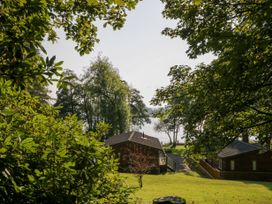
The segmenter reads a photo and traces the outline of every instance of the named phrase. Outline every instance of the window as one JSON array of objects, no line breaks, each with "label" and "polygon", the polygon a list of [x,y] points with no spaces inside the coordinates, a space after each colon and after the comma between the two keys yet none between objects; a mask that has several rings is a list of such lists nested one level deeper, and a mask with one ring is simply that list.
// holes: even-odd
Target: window
[{"label": "window", "polygon": [[256,160],[253,160],[252,163],[252,170],[255,171],[257,170],[257,164]]},{"label": "window", "polygon": [[219,162],[219,169],[222,170],[222,159],[220,159]]},{"label": "window", "polygon": [[230,168],[232,171],[235,170],[235,162],[236,161],[232,160],[230,162]]},{"label": "window", "polygon": [[166,158],[164,154],[160,151],[159,152],[159,165],[166,165]]}]

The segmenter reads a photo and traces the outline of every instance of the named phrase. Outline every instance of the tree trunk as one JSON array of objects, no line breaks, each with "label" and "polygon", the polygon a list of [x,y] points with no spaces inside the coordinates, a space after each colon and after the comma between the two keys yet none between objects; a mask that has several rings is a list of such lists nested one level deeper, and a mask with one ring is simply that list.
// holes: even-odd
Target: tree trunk
[{"label": "tree trunk", "polygon": [[242,135],[242,141],[248,143],[249,143],[249,136],[247,132],[243,132]]},{"label": "tree trunk", "polygon": [[271,146],[272,134],[268,134],[268,136],[265,143],[267,143],[265,145],[267,150],[271,150]]},{"label": "tree trunk", "polygon": [[175,148],[177,144],[175,140],[171,146],[171,148]]},{"label": "tree trunk", "polygon": [[173,142],[170,134],[170,133],[167,133],[168,138],[169,136],[169,142],[171,146]]},{"label": "tree trunk", "polygon": [[137,176],[139,177],[138,178],[139,188],[142,189],[143,185],[143,175],[141,174]]}]

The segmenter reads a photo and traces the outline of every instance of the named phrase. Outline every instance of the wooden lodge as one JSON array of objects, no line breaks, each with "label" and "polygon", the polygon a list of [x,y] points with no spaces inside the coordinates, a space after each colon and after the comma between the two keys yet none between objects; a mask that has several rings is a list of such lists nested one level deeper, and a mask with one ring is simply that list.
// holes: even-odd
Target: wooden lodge
[{"label": "wooden lodge", "polygon": [[224,148],[217,154],[218,158],[216,159],[201,161],[201,165],[212,177],[217,178],[239,180],[257,180],[272,181],[272,152],[262,150],[260,146],[252,144],[237,140],[235,140]]},{"label": "wooden lodge", "polygon": [[116,155],[119,159],[119,171],[124,172],[130,172],[135,173],[139,172],[144,173],[152,173],[157,174],[166,171],[167,167],[166,166],[166,155],[163,149],[161,144],[157,138],[146,135],[144,133],[132,132],[125,133],[111,137],[105,141],[106,145],[110,145],[113,149]]}]

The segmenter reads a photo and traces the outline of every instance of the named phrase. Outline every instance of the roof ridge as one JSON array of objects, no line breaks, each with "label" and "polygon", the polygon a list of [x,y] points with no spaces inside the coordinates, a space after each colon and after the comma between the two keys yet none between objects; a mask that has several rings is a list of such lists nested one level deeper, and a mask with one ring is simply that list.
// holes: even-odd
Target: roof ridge
[{"label": "roof ridge", "polygon": [[241,140],[235,140],[237,141],[244,144],[257,148],[255,147],[259,148],[255,145],[247,142],[245,142]]}]

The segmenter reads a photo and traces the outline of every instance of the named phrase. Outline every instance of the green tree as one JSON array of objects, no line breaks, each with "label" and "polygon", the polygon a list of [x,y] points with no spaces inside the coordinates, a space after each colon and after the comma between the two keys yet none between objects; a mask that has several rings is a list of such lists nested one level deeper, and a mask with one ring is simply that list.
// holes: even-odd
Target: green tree
[{"label": "green tree", "polygon": [[0,4],[1,8],[0,13],[0,75],[6,79],[10,79],[14,83],[22,87],[34,81],[48,82],[54,79],[54,76],[60,76],[61,62],[55,64],[55,57],[43,59],[41,52],[46,55],[46,51],[42,45],[42,41],[46,39],[53,42],[57,40],[56,28],[61,28],[65,31],[67,39],[71,39],[77,43],[75,49],[82,55],[91,52],[95,43],[98,42],[96,22],[100,20],[106,25],[110,25],[115,29],[121,28],[124,24],[127,11],[135,8],[139,0],[111,0],[113,1],[104,0],[100,1],[96,0],[84,0],[80,1],[70,0],[61,0],[57,1],[53,0],[36,1],[28,0],[2,0]]},{"label": "green tree", "polygon": [[131,123],[131,119],[130,108],[128,103],[129,93],[129,88],[125,82],[121,79],[118,73],[109,62],[107,58],[98,57],[85,72],[83,79],[83,96],[82,100],[85,120],[87,122],[89,130],[94,130],[98,121],[103,121],[111,125],[111,128],[108,135],[112,136],[127,131],[130,127]]},{"label": "green tree", "polygon": [[167,137],[168,135],[169,140],[169,144],[172,145],[173,143],[172,134],[171,136],[172,131],[171,130],[166,122],[160,119],[159,118],[159,122],[155,123],[154,126],[154,130],[157,132],[161,132],[166,133]]},{"label": "green tree", "polygon": [[30,86],[30,84],[26,86],[26,90],[30,93],[31,96],[35,96],[38,97],[41,103],[48,103],[46,104],[50,103],[51,98],[49,94],[51,93],[51,92],[47,86],[43,83],[39,83],[38,81],[33,81],[33,82]]},{"label": "green tree", "polygon": [[272,80],[271,76],[272,72],[271,63],[272,37],[271,35],[272,27],[270,23],[272,18],[271,1],[266,0],[256,1],[247,0],[243,1],[234,0],[234,1],[227,0],[218,2],[214,1],[168,0],[162,0],[165,4],[163,15],[167,18],[178,20],[176,28],[167,28],[162,32],[171,37],[180,37],[188,41],[189,47],[187,52],[190,58],[194,58],[202,54],[212,52],[218,57],[210,65],[206,66],[202,65],[198,66],[196,71],[191,73],[189,79],[181,82],[183,88],[180,92],[185,93],[189,98],[189,102],[186,106],[186,99],[184,102],[186,108],[184,114],[188,125],[187,127],[191,133],[190,138],[197,138],[200,144],[201,141],[208,143],[219,144],[228,142],[235,137],[243,136],[245,140],[248,135],[253,135],[259,138],[260,141],[269,140],[272,119],[271,108],[271,90]]},{"label": "green tree", "polygon": [[91,64],[90,68],[86,70],[85,74],[80,81],[75,74],[70,70],[64,71],[65,85],[58,88],[55,106],[60,106],[60,116],[64,117],[71,114],[75,114],[85,122],[88,130],[96,130],[96,123],[103,121],[111,125],[111,130],[109,134],[110,135],[118,134],[126,131],[134,126],[140,127],[144,125],[144,123],[150,123],[149,115],[146,106],[143,101],[139,91],[133,87],[129,87],[126,82],[121,79],[118,73],[108,61],[106,58],[98,57],[98,59]]},{"label": "green tree", "polygon": [[158,106],[164,105],[166,107],[161,108],[153,114],[159,119],[159,123],[155,125],[155,130],[162,131],[166,133],[170,139],[170,144],[172,141],[172,147],[175,147],[177,142],[180,131],[181,126],[184,122],[184,112],[186,107],[183,103],[187,100],[187,96],[185,92],[183,92],[182,81],[186,81],[187,78],[190,71],[190,68],[186,66],[172,66],[168,75],[171,77],[170,81],[170,85],[156,90],[156,95],[151,99],[151,104]]},{"label": "green tree", "polygon": [[64,84],[58,88],[56,101],[54,105],[60,107],[60,109],[59,116],[64,117],[73,114],[77,115],[78,118],[82,118],[82,109],[81,111],[82,106],[81,101],[82,103],[81,92],[82,90],[80,82],[78,78],[75,73],[71,70],[65,70],[64,72],[64,76],[66,79]]},{"label": "green tree", "polygon": [[57,110],[51,106],[44,104],[40,104],[39,100],[30,96],[26,91],[20,91],[12,86],[12,82],[8,81],[0,80],[0,177],[0,202],[3,203],[110,203],[128,203],[130,190],[126,188],[116,172],[117,168],[117,161],[113,158],[111,150],[102,143],[98,142],[96,138],[105,131],[106,125],[98,125],[97,133],[85,133],[82,126],[73,115],[65,118],[57,118]]},{"label": "green tree", "polygon": [[129,103],[132,120],[132,125],[136,126],[137,127],[141,127],[146,123],[151,123],[149,116],[148,110],[146,106],[143,101],[143,96],[141,96],[139,91],[137,89],[130,87]]}]

